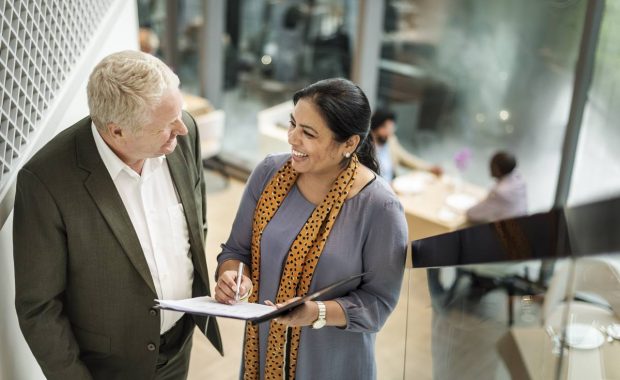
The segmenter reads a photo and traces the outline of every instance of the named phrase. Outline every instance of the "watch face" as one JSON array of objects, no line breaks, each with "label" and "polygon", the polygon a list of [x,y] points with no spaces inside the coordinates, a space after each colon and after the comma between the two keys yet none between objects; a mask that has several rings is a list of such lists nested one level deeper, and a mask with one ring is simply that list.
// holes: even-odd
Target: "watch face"
[{"label": "watch face", "polygon": [[312,326],[313,329],[319,329],[325,326],[326,322],[326,320],[324,319],[319,319],[313,323]]}]

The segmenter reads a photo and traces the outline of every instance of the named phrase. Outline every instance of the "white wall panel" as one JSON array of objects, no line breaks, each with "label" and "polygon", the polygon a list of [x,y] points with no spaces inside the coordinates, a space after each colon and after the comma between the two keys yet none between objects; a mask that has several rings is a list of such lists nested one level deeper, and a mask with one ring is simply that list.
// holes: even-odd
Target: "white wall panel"
[{"label": "white wall panel", "polygon": [[137,48],[137,18],[135,1],[121,0],[50,0],[17,2],[8,0],[0,0],[0,97],[3,101],[0,105],[0,190],[0,266],[0,380],[25,379],[44,379],[43,375],[19,329],[14,306],[14,278],[12,248],[12,193],[17,170],[37,150],[59,132],[88,114],[86,98],[86,84],[90,71],[102,57],[114,51]]}]

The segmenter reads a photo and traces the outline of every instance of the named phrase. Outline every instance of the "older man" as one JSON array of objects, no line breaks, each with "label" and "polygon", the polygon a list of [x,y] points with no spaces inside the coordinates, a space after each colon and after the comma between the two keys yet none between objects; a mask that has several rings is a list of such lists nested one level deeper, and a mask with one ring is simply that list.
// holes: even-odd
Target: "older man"
[{"label": "older man", "polygon": [[14,248],[16,287],[16,309],[23,334],[48,379],[180,379],[187,377],[192,330],[196,324],[219,350],[223,350],[216,321],[153,308],[155,298],[178,299],[210,294],[204,248],[206,228],[203,173],[196,124],[183,110],[178,78],[163,62],[145,53],[125,51],[107,56],[92,71],[88,85],[88,100],[90,115],[56,136],[25,165],[18,175],[14,223]]}]

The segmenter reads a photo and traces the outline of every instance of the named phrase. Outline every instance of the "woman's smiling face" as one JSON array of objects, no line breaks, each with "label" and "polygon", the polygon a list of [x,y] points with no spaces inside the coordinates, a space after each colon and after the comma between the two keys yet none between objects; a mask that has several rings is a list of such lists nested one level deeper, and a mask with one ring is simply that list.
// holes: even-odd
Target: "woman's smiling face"
[{"label": "woman's smiling face", "polygon": [[340,143],[335,140],[335,135],[324,120],[311,100],[302,98],[297,103],[291,115],[288,134],[288,141],[292,148],[292,166],[298,173],[325,174],[337,175],[342,169],[341,165],[346,149],[345,143]]}]

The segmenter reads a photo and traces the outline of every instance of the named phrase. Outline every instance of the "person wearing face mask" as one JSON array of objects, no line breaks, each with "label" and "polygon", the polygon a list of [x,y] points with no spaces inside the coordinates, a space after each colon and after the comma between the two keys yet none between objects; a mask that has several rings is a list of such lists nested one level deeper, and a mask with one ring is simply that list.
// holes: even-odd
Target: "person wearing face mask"
[{"label": "person wearing face mask", "polygon": [[390,181],[396,177],[399,173],[399,165],[411,169],[427,171],[439,176],[443,173],[442,168],[428,163],[405,150],[399,142],[395,134],[396,126],[396,114],[388,109],[378,108],[372,116],[371,121],[371,133],[375,146],[381,176]]},{"label": "person wearing face mask", "polygon": [[216,300],[223,303],[234,303],[238,262],[246,263],[239,294],[250,293],[249,302],[284,304],[292,299],[303,296],[345,277],[364,272],[370,272],[360,279],[339,287],[324,298],[308,302],[276,321],[258,325],[247,323],[241,374],[243,379],[376,379],[374,348],[376,335],[397,303],[404,269],[407,241],[407,225],[403,208],[387,182],[376,174],[378,168],[369,134],[371,110],[367,99],[360,87],[345,79],[327,79],[311,85],[295,93],[288,135],[291,152],[269,156],[256,167],[249,179],[229,238],[218,257]]}]

